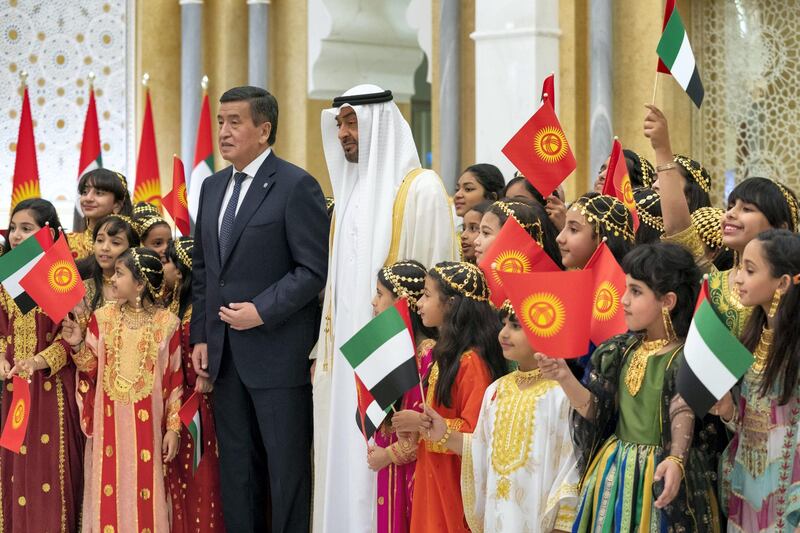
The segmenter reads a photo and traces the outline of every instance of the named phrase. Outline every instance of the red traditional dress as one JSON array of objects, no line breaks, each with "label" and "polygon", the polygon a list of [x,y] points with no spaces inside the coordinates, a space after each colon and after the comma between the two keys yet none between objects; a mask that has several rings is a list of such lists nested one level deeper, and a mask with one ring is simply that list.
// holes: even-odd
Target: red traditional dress
[{"label": "red traditional dress", "polygon": [[[171,532],[176,533],[225,532],[222,514],[219,474],[218,452],[211,400],[210,395],[203,395],[200,406],[202,458],[195,472],[194,463],[195,445],[186,427],[182,426],[179,452],[175,460],[169,463],[167,479],[171,498],[173,523]],[[191,306],[184,314],[181,324],[180,333],[184,384],[182,397],[184,403],[193,393],[197,376],[192,366],[189,336]]]},{"label": "red traditional dress", "polygon": [[[30,378],[31,407],[26,436],[19,454],[0,448],[0,532],[77,532],[83,487],[83,458],[84,438],[81,432],[75,396],[75,367],[67,357],[69,347],[60,337],[60,325],[52,322],[38,307],[26,314],[21,314],[14,301],[4,289],[0,289],[0,355],[12,363],[31,358],[38,354],[48,363],[49,369],[35,372]],[[0,413],[0,424],[4,424],[12,401],[12,384],[10,380],[5,386]]]},{"label": "red traditional dress", "polygon": [[182,391],[182,382],[179,323],[176,316],[164,309],[137,313],[117,305],[106,305],[93,313],[88,325],[84,346],[74,357],[80,373],[78,389],[81,397],[81,424],[86,434],[92,437],[87,470],[83,509],[83,529],[85,533],[164,532],[169,530],[169,498],[164,481],[165,471],[162,460],[162,440],[166,430],[180,431],[179,411]]}]

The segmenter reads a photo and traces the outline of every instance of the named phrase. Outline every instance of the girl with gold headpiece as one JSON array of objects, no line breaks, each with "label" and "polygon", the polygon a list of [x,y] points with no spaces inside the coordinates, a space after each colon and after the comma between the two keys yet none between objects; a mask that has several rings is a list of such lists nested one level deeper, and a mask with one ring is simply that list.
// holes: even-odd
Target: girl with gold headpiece
[{"label": "girl with gold headpiece", "polygon": [[573,407],[573,440],[578,452],[579,469],[582,473],[580,501],[573,532],[606,531],[691,531],[696,532],[719,531],[718,507],[712,482],[714,470],[707,440],[713,437],[701,424],[676,390],[676,377],[683,358],[683,342],[689,328],[699,287],[700,273],[690,254],[677,244],[640,244],[624,257],[622,267],[626,274],[626,291],[622,298],[627,326],[633,333],[616,336],[601,344],[591,355],[592,369],[584,386],[569,371],[565,361],[537,354],[542,375],[559,382]]},{"label": "girl with gold headpiece", "polygon": [[497,341],[499,322],[489,302],[489,292],[482,271],[470,263],[442,262],[430,269],[425,278],[424,292],[418,303],[420,316],[425,326],[438,328],[439,337],[432,353],[433,364],[423,381],[427,386],[425,403],[435,409],[446,421],[447,429],[444,436],[434,441],[427,435],[431,428],[430,419],[415,411],[404,410],[393,416],[392,423],[401,438],[421,439],[418,448],[410,532],[469,532],[464,516],[460,486],[461,462],[459,456],[447,449],[446,442],[452,432],[470,433],[475,429],[483,395],[490,383],[506,373],[506,365]]},{"label": "girl with gold headpiece", "polygon": [[90,318],[84,340],[80,325],[69,319],[64,319],[62,333],[64,340],[70,344],[79,375],[79,403],[82,428],[92,443],[85,467],[87,471],[82,519],[84,532],[131,531],[169,531],[169,499],[164,480],[164,464],[174,460],[179,447],[181,425],[178,414],[181,403],[182,383],[179,318],[156,304],[163,282],[163,268],[159,256],[145,248],[131,248],[116,260],[113,281],[117,303],[97,309]]},{"label": "girl with gold headpiece", "polygon": [[[734,279],[738,262],[734,260],[735,268],[720,272],[713,264],[714,256],[710,256],[706,247],[698,234],[699,230],[692,220],[689,206],[681,186],[682,179],[672,155],[666,116],[655,106],[647,105],[648,111],[644,124],[644,135],[649,138],[656,153],[656,158],[666,239],[686,247],[691,251],[702,270],[709,273],[709,286],[712,305],[724,317],[727,327],[740,337],[752,309],[741,303],[735,288]],[[795,194],[787,187],[779,182],[760,177],[752,177],[744,180],[733,189],[727,198],[727,208],[721,222],[722,244],[734,252],[735,256],[741,256],[746,245],[761,232],[771,228],[797,231],[799,206]]]},{"label": "girl with gold headpiece", "polygon": [[81,231],[69,233],[67,236],[74,259],[79,260],[90,256],[93,251],[94,234],[96,223],[111,214],[132,215],[132,205],[126,177],[119,173],[108,169],[100,168],[88,172],[81,176],[78,184],[79,204],[84,217]]},{"label": "girl with gold headpiece", "polygon": [[[518,365],[516,370],[492,383],[485,392],[476,428],[472,434],[453,431],[446,441],[447,448],[461,456],[461,486],[465,515],[472,531],[494,532],[499,531],[571,531],[576,514],[579,481],[569,423],[570,403],[557,381],[543,377],[525,332],[507,299],[500,312],[503,327],[498,337],[505,359]],[[430,440],[440,440],[448,430],[445,421],[434,409],[428,408],[425,413],[433,419]]]},{"label": "girl with gold headpiece", "polygon": [[[75,366],[67,354],[70,345],[62,338],[60,324],[53,322],[38,306],[24,314],[5,288],[0,288],[0,380],[10,379],[15,373],[30,380],[30,410],[26,438],[18,454],[4,448],[0,449],[0,532],[78,531],[82,495],[84,438],[81,432],[75,395]],[[34,198],[20,201],[12,211],[5,252],[12,250],[48,224],[54,237],[60,224],[55,208],[48,200]],[[6,381],[0,411],[0,426],[4,428],[12,406],[12,381]]]},{"label": "girl with gold headpiece", "polygon": [[[388,419],[374,435],[375,445],[369,448],[368,463],[371,469],[377,472],[377,531],[402,533],[409,531],[417,446],[417,442],[406,438],[400,439]],[[426,270],[419,262],[411,260],[397,262],[380,270],[377,277],[376,293],[372,301],[373,314],[377,315],[392,306],[400,298],[406,298],[410,307],[412,328],[417,346],[417,366],[421,376],[427,375],[432,359],[432,349],[435,344],[436,329],[425,326],[417,312],[417,304],[423,293]],[[421,390],[416,387],[407,392],[395,405],[396,410],[422,411],[423,400]]]},{"label": "girl with gold headpiece", "polygon": [[141,245],[154,251],[163,259],[167,259],[165,255],[168,243],[172,237],[172,233],[170,225],[162,216],[158,208],[154,205],[143,202],[138,202],[134,208],[133,213],[133,222],[140,239]]}]

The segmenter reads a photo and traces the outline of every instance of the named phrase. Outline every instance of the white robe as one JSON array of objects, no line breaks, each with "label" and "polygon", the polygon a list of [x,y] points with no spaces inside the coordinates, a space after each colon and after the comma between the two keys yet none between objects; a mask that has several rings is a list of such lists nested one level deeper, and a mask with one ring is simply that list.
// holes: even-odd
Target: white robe
[{"label": "white robe", "polygon": [[[549,533],[552,529],[571,530],[576,512],[579,478],[570,432],[570,402],[556,381],[540,380],[522,393],[518,388],[513,373],[499,379],[489,386],[485,393],[476,429],[473,434],[464,436],[461,487],[465,515],[472,532]],[[507,444],[495,451],[496,439]],[[508,413],[517,413],[513,424],[508,417]],[[501,403],[507,401],[508,408],[507,412],[501,409]],[[499,423],[505,431],[499,430]]]}]

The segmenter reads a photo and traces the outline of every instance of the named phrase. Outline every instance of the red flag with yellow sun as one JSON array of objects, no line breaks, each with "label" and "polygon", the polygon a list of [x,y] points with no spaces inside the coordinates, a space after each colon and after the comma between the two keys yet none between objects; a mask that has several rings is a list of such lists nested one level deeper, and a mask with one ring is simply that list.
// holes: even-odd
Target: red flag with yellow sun
[{"label": "red flag with yellow sun", "polygon": [[157,146],[155,136],[150,93],[149,89],[145,89],[145,106],[136,171],[136,180],[134,190],[134,202],[148,202],[160,208],[162,200],[161,196],[160,177],[157,152]]},{"label": "red flag with yellow sun", "polygon": [[20,284],[26,292],[49,317],[54,322],[58,323],[81,301],[85,294],[85,287],[81,280],[70,249],[62,232],[59,238],[44,254],[34,267],[20,280]]},{"label": "red flag with yellow sun", "polygon": [[15,453],[19,453],[26,434],[29,419],[30,409],[30,386],[27,380],[14,374],[12,382],[9,386],[9,390],[13,389],[13,395],[5,424],[0,439],[0,446],[10,450]]},{"label": "red flag with yellow sun", "polygon": [[170,215],[182,236],[189,236],[190,232],[190,220],[188,206],[188,201],[184,166],[180,158],[175,155],[173,157],[173,178],[172,189],[164,198],[164,207]]},{"label": "red flag with yellow sun", "polygon": [[501,307],[506,298],[499,272],[523,273],[560,270],[539,244],[513,217],[509,217],[486,252],[482,257],[478,265],[484,273],[490,292],[490,299],[497,309]]},{"label": "red flag with yellow sun", "polygon": [[634,232],[639,226],[639,220],[631,182],[628,173],[627,165],[621,144],[616,137],[613,142],[612,149],[607,168],[607,177],[604,184],[603,190],[603,194],[618,198],[629,210],[632,214]]},{"label": "red flag with yellow sun", "polygon": [[548,196],[576,169],[576,160],[551,103],[544,101],[536,112],[508,142],[502,149],[503,153],[544,197]]},{"label": "red flag with yellow sun", "polygon": [[40,188],[32,117],[27,86],[24,84],[20,123],[16,148],[16,155],[12,186],[12,197],[11,210],[22,200],[40,197]]},{"label": "red flag with yellow sun", "polygon": [[501,272],[500,274],[506,294],[512,305],[519,322],[523,327],[531,346],[537,351],[554,358],[572,358],[586,355],[589,346],[592,290],[592,272],[588,270],[573,270],[575,271],[539,272],[522,274]]},{"label": "red flag with yellow sun", "polygon": [[628,330],[621,300],[626,288],[626,275],[605,243],[603,241],[585,266],[585,270],[591,270],[593,279],[592,308],[590,339],[596,346],[615,335],[623,333]]}]

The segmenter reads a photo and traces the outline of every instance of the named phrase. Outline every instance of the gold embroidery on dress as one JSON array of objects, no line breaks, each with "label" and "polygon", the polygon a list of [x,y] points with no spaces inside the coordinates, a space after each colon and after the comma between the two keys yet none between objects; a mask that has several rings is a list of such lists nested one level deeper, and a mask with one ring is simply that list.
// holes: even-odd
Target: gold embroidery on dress
[{"label": "gold embroidery on dress", "polygon": [[67,238],[70,250],[72,251],[76,259],[82,259],[92,254],[94,250],[93,229],[87,227],[83,232],[77,233],[72,232],[67,234]]},{"label": "gold embroidery on dress", "polygon": [[768,446],[769,434],[777,426],[773,422],[771,404],[769,396],[762,397],[758,391],[761,385],[761,374],[750,369],[746,373],[744,379],[747,388],[754,392],[749,399],[745,414],[742,419],[741,442],[739,449],[741,456],[741,462],[745,469],[754,477],[758,477],[764,473],[768,464]]}]

